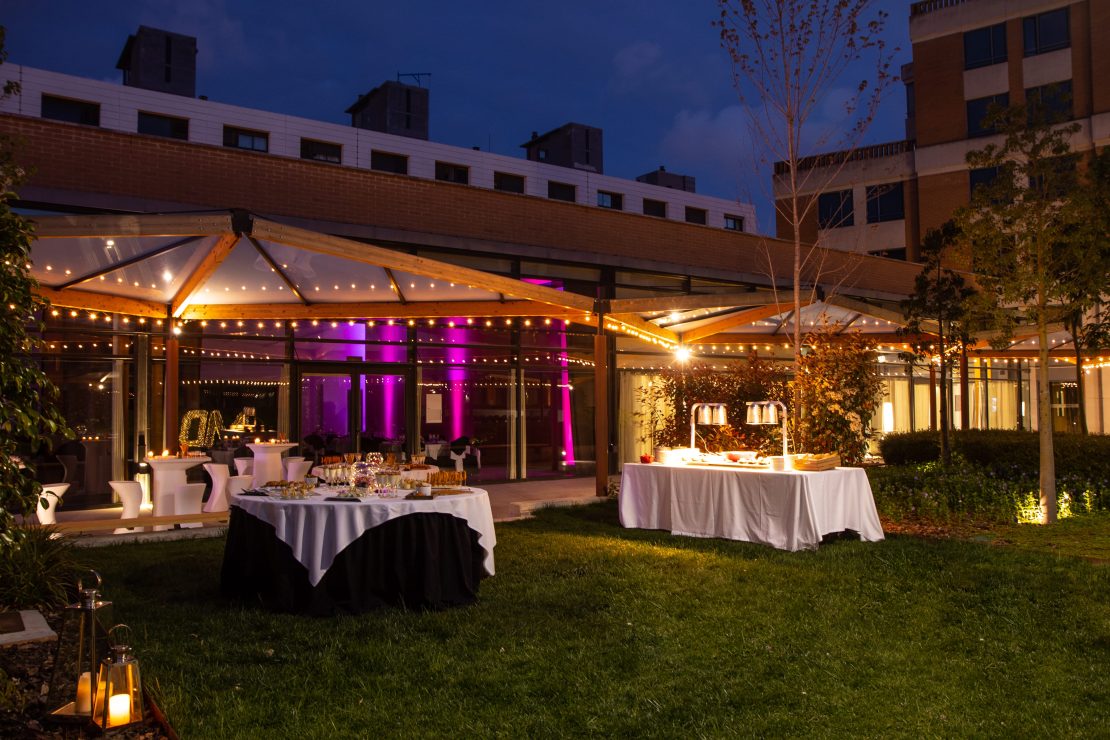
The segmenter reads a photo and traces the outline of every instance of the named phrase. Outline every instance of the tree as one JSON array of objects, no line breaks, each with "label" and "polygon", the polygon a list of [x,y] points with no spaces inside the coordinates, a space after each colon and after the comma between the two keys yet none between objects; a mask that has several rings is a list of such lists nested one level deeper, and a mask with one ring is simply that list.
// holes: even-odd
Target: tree
[{"label": "tree", "polygon": [[1074,193],[1075,207],[1080,210],[1075,220],[1077,229],[1070,236],[1076,247],[1071,253],[1082,256],[1082,266],[1071,286],[1071,292],[1063,320],[1073,342],[1077,387],[1080,431],[1086,435],[1088,431],[1085,411],[1083,360],[1085,352],[1100,349],[1110,344],[1110,296],[1106,292],[1110,287],[1110,147],[1091,155],[1081,176],[1081,186]]},{"label": "tree", "polygon": [[[13,531],[13,511],[28,516],[40,501],[41,487],[16,455],[22,450],[36,449],[54,435],[69,433],[64,420],[54,405],[58,390],[30,358],[29,353],[38,344],[28,329],[33,329],[46,304],[33,292],[38,283],[29,275],[30,249],[33,234],[30,222],[11,210],[10,202],[14,197],[14,189],[26,175],[13,158],[11,141],[0,141],[0,291],[0,309],[4,309],[0,321],[0,557],[17,544]],[[3,97],[19,91],[17,83],[9,81],[3,87]],[[4,29],[0,26],[0,66],[7,57],[3,47]]]},{"label": "tree", "polygon": [[[872,121],[880,101],[890,85],[898,79],[889,72],[896,49],[888,50],[882,35],[887,13],[874,9],[875,0],[718,0],[720,15],[715,24],[732,64],[734,85],[747,110],[751,137],[767,156],[781,162],[785,170],[786,197],[775,204],[778,213],[790,227],[793,244],[793,344],[795,367],[802,360],[803,336],[801,316],[804,277],[820,268],[812,245],[802,244],[802,226],[817,206],[818,196],[841,171]],[[836,88],[853,64],[865,61],[869,70],[845,92],[844,117],[822,133],[815,118],[826,100],[845,91]],[[803,147],[824,148],[831,145],[843,151],[828,160],[828,166],[803,168]],[[795,398],[795,425],[802,404]],[[809,291],[816,291],[817,279],[812,279]]]},{"label": "tree", "polygon": [[799,395],[810,412],[803,417],[795,432],[796,448],[817,452],[838,452],[845,465],[859,465],[867,454],[869,433],[867,423],[879,407],[883,382],[876,370],[876,354],[864,336],[858,333],[842,334],[816,332],[806,336],[807,348],[797,369],[794,381],[795,393]]},{"label": "tree", "polygon": [[975,189],[970,206],[957,212],[956,219],[970,249],[970,257],[981,291],[983,309],[1004,338],[1011,335],[1019,322],[1035,327],[1038,347],[1037,410],[1039,437],[1039,491],[1043,522],[1055,522],[1057,510],[1049,373],[1049,325],[1063,319],[1074,296],[1075,286],[1086,282],[1083,247],[1074,236],[1081,228],[1081,210],[1074,205],[1078,171],[1069,140],[1079,129],[1078,124],[1059,124],[1060,116],[1046,106],[1015,106],[990,113],[986,121],[1002,134],[1002,143],[992,143],[966,156],[971,168],[992,168],[997,173],[993,182]]},{"label": "tree", "polygon": [[937,344],[935,353],[920,344],[915,349],[915,357],[935,356],[939,358],[940,391],[939,420],[941,443],[941,459],[944,465],[949,465],[951,453],[949,440],[950,420],[950,391],[947,371],[950,365],[949,350],[952,346],[966,345],[970,338],[968,330],[969,300],[975,293],[959,272],[944,266],[944,258],[947,252],[956,242],[958,233],[955,223],[950,220],[937,229],[930,229],[924,236],[921,246],[922,270],[915,278],[914,293],[901,305],[908,322],[902,331],[906,334],[918,334],[927,328],[937,333]]}]

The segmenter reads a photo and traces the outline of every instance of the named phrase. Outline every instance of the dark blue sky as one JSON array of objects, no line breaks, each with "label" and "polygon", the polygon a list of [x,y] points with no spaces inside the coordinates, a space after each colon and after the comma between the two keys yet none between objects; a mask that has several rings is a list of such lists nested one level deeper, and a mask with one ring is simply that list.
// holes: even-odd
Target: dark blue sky
[{"label": "dark blue sky", "polygon": [[[711,23],[718,14],[715,0],[566,0],[560,4],[503,0],[377,2],[254,0],[6,0],[0,22],[7,27],[8,61],[91,78],[120,81],[115,64],[127,36],[141,23],[198,37],[198,93],[221,102],[347,124],[343,111],[362,93],[399,73],[430,72],[432,140],[516,156],[533,130],[544,132],[571,120],[604,128],[605,174],[631,178],[665,164],[668,170],[695,176],[699,193],[756,203],[762,231],[770,231],[774,219],[769,205],[770,169],[748,141],[745,114],[732,87],[729,64]],[[874,142],[903,138],[904,98],[900,84],[890,94],[865,141]],[[889,45],[901,47],[895,65],[909,61],[908,1],[881,0],[890,14],[886,34]],[[829,104],[824,115],[834,122],[840,110]]]}]

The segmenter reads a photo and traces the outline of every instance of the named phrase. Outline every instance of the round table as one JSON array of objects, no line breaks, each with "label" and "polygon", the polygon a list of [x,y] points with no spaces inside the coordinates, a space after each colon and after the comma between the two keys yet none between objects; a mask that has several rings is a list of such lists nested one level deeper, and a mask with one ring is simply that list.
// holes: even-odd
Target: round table
[{"label": "round table", "polygon": [[373,497],[333,500],[331,488],[319,487],[311,498],[296,500],[246,494],[233,495],[220,587],[225,595],[264,604],[275,610],[324,615],[339,611],[360,612],[386,605],[400,605],[409,608],[438,608],[468,604],[476,600],[479,580],[493,575],[496,536],[487,492],[479,488],[422,500]]}]

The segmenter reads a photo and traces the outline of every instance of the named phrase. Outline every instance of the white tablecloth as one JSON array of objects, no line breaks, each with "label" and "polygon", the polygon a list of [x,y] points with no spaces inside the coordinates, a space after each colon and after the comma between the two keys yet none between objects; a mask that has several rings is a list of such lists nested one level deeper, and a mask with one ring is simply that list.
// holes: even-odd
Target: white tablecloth
[{"label": "white tablecloth", "polygon": [[288,500],[256,496],[233,495],[231,504],[272,526],[278,539],[289,545],[295,558],[307,569],[310,585],[317,586],[337,555],[366,531],[394,518],[417,513],[446,513],[466,520],[469,527],[479,534],[479,543],[485,552],[484,567],[489,577],[494,575],[494,549],[496,542],[493,519],[487,491],[473,488],[471,493],[435,497],[431,500],[414,500],[367,498],[357,503],[325,501],[323,495],[301,500]]},{"label": "white tablecloth", "polygon": [[623,470],[619,506],[622,526],[666,530],[678,535],[714,537],[763,543],[785,550],[816,549],[824,535],[852,529],[865,541],[881,541],[884,537],[867,477],[863,468],[840,468],[819,472],[779,472],[625,463]]}]

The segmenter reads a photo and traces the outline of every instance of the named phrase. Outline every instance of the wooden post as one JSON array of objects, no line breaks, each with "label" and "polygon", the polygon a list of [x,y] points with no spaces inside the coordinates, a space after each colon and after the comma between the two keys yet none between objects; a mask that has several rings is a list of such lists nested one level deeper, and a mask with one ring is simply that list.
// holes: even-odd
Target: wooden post
[{"label": "wooden post", "polygon": [[178,451],[179,445],[178,437],[179,417],[178,401],[179,393],[179,342],[173,331],[173,320],[171,316],[167,316],[165,323],[164,343],[165,349],[165,365],[163,390],[164,408],[164,447],[174,453]]},{"label": "wooden post", "polygon": [[594,340],[595,384],[595,399],[594,406],[595,420],[596,496],[603,497],[608,495],[608,482],[609,460],[608,450],[609,440],[608,360],[608,344],[604,328],[604,317],[599,314],[597,333]]}]

